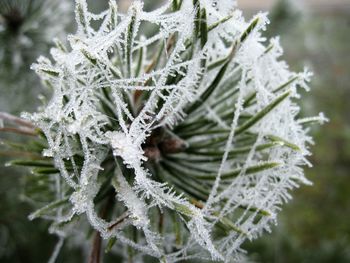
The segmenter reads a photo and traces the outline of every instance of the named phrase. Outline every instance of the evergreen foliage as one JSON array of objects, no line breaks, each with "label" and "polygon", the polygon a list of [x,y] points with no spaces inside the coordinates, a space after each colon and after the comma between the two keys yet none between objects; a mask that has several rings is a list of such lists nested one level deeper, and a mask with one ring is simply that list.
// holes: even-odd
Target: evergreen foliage
[{"label": "evergreen foliage", "polygon": [[247,23],[233,1],[188,0],[167,2],[156,10],[144,11],[142,1],[134,1],[127,13],[119,13],[116,2],[111,0],[107,10],[99,14],[89,12],[85,0],[76,0],[77,33],[68,37],[69,47],[57,41],[57,47],[51,50],[52,60],[41,56],[33,67],[53,95],[39,112],[23,114],[22,119],[3,113],[0,117],[6,123],[1,129],[37,138],[25,145],[8,143],[8,147],[17,148],[25,158],[11,161],[10,165],[32,167],[32,175],[28,178],[27,197],[40,207],[30,215],[30,219],[43,218],[52,221],[49,231],[61,237],[51,261],[53,261],[65,238],[75,238],[80,245],[86,244],[85,232],[95,231],[90,257],[91,262],[99,262],[102,242],[107,250],[134,261],[142,261],[143,255],[149,255],[163,262],[175,262],[193,259],[233,262],[242,259],[241,245],[244,241],[256,238],[276,222],[276,216],[282,204],[291,198],[289,191],[301,184],[311,183],[304,177],[302,166],[310,165],[306,158],[310,154],[307,147],[312,141],[305,126],[311,122],[324,122],[325,117],[300,118],[297,102],[299,88],[307,89],[311,74],[306,70],[300,73],[291,72],[285,62],[281,60],[282,50],[276,38],[266,44],[261,32],[268,23],[267,15],[260,13]]}]

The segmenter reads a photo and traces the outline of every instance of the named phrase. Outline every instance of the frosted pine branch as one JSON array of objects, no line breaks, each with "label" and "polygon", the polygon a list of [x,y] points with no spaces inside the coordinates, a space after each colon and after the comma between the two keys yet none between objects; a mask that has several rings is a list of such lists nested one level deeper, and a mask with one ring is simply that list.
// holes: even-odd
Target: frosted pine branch
[{"label": "frosted pine branch", "polygon": [[[53,60],[42,57],[32,67],[54,91],[50,100],[41,111],[23,116],[35,124],[43,133],[43,159],[48,165],[34,170],[36,174],[50,174],[51,197],[46,206],[32,215],[47,217],[53,221],[51,231],[67,238],[74,225],[78,232],[86,231],[87,225],[101,234],[103,239],[109,240],[109,250],[124,256],[130,246],[138,259],[147,254],[166,262],[176,262],[194,258],[232,262],[240,260],[243,241],[256,238],[276,222],[276,216],[282,205],[290,199],[290,191],[301,183],[310,183],[304,176],[302,167],[308,164],[306,158],[309,154],[308,145],[312,141],[304,126],[310,119],[299,119],[299,108],[296,102],[299,87],[307,88],[310,75],[307,71],[302,73],[292,73],[281,59],[282,51],[277,38],[266,44],[262,33],[268,23],[267,14],[259,14],[247,22],[231,0],[219,1],[200,0],[168,1],[161,7],[149,12],[143,11],[143,1],[134,1],[126,14],[119,12],[115,1],[110,1],[109,9],[97,15],[89,12],[85,0],[76,0],[77,33],[68,37],[70,47],[59,45],[51,51]],[[112,197],[114,206],[105,215],[101,215],[102,206]],[[17,165],[37,166],[43,163],[16,162]],[[89,224],[76,224],[86,219]]]}]

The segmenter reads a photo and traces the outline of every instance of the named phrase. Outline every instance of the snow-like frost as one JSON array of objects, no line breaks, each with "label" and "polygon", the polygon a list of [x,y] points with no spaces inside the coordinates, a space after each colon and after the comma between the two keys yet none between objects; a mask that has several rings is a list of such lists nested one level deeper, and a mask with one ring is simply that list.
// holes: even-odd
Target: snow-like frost
[{"label": "snow-like frost", "polygon": [[[298,119],[299,109],[293,99],[298,97],[298,87],[308,88],[310,72],[294,73],[289,70],[287,64],[279,59],[283,52],[276,38],[266,45],[261,33],[268,23],[267,14],[259,14],[247,23],[233,0],[212,1],[201,0],[194,6],[192,0],[184,0],[178,10],[170,12],[173,2],[168,0],[160,9],[149,12],[143,11],[143,1],[134,1],[126,14],[118,13],[115,1],[111,0],[109,10],[96,15],[89,12],[85,0],[76,0],[77,33],[68,37],[71,49],[59,46],[51,51],[53,61],[41,57],[32,67],[53,90],[52,98],[42,111],[27,116],[44,132],[49,146],[44,155],[52,158],[66,184],[56,191],[70,194],[70,203],[60,212],[86,214],[90,224],[106,239],[115,237],[124,245],[169,262],[174,262],[196,257],[229,262],[240,258],[242,242],[255,238],[275,222],[280,206],[291,198],[288,192],[300,183],[308,183],[300,167],[308,163],[305,156],[309,155],[307,145],[311,141],[303,124],[317,119]],[[108,222],[97,210],[100,194],[106,186],[103,181],[113,185],[116,193],[113,201],[117,207],[112,214],[112,221]],[[140,233],[136,243],[124,229],[132,224]],[[189,234],[180,234],[182,241],[175,241],[172,223]],[[153,226],[159,217],[166,221],[161,231]],[[203,22],[209,28],[207,39],[203,44]],[[64,217],[60,213],[55,221],[59,222]],[[216,85],[210,96],[204,96]],[[108,181],[111,174],[115,183]],[[93,22],[99,24],[99,28],[92,26]]]}]

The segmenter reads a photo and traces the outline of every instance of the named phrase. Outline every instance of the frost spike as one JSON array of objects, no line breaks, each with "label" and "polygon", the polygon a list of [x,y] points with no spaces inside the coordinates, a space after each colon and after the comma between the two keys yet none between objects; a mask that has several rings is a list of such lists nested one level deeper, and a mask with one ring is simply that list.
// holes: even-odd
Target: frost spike
[{"label": "frost spike", "polygon": [[57,78],[60,74],[60,72],[54,69],[46,68],[38,68],[37,70],[40,72],[42,72],[52,77]]},{"label": "frost spike", "polygon": [[135,76],[137,77],[139,76],[143,65],[144,55],[144,49],[142,46],[139,51],[139,56],[136,69],[135,72]]},{"label": "frost spike", "polygon": [[81,52],[85,57],[87,59],[94,65],[97,65],[97,58],[94,57],[91,53],[84,49],[79,50],[81,51]]},{"label": "frost spike", "polygon": [[[298,79],[298,77],[297,76],[292,78],[285,83],[281,85],[272,91],[275,93],[275,94],[287,87]],[[256,98],[257,92],[255,92],[249,96],[245,101],[243,105],[243,107],[247,107],[253,105],[255,101],[253,100]]]},{"label": "frost spike", "polygon": [[[248,234],[238,227],[232,223],[232,221],[227,218],[223,217],[222,219],[221,217],[217,223],[218,227],[222,228],[225,231],[232,231],[236,232],[240,234],[243,234],[244,236],[248,236]],[[219,213],[215,213],[214,215],[219,216]]]},{"label": "frost spike", "polygon": [[113,237],[109,239],[105,249],[105,253],[109,253],[112,249],[117,240],[115,237]]},{"label": "frost spike", "polygon": [[89,25],[88,20],[86,15],[87,11],[87,8],[86,1],[82,0],[77,0],[76,3],[76,7],[75,11],[76,15],[76,20],[78,24],[78,30],[82,33],[86,35],[88,35],[88,31]]},{"label": "frost spike", "polygon": [[236,51],[237,48],[244,43],[247,38],[251,32],[255,29],[258,24],[259,20],[259,18],[255,18],[248,27],[242,34],[239,40],[239,42],[235,42],[233,45],[234,48],[233,49],[229,55],[225,58],[219,60],[215,62],[214,62],[208,66],[208,70],[210,70],[214,69],[223,64],[228,60],[226,59],[230,59]]},{"label": "frost spike", "polygon": [[131,11],[132,12],[129,25],[128,24],[126,35],[125,54],[126,63],[126,67],[127,77],[131,77],[131,70],[132,54],[132,50],[134,34],[136,21],[136,17],[137,11],[135,7],[133,7]]},{"label": "frost spike", "polygon": [[69,199],[67,196],[66,198],[53,202],[45,206],[40,209],[29,215],[29,219],[32,220],[33,220],[42,216],[46,214],[56,208],[68,203]]},{"label": "frost spike", "polygon": [[67,53],[67,49],[61,41],[57,38],[54,39],[54,40],[56,47],[60,50],[65,53]]},{"label": "frost spike", "polygon": [[209,86],[202,94],[197,101],[193,104],[186,110],[185,111],[188,115],[195,111],[196,110],[203,105],[210,96],[218,86],[224,76],[229,65],[231,61],[232,57],[232,55],[230,55],[226,60],[225,64],[222,66],[212,83]]},{"label": "frost spike", "polygon": [[228,15],[230,16],[227,16],[220,20],[214,23],[209,26],[208,27],[208,31],[212,31],[213,30],[220,25],[224,23],[234,17],[232,15]]},{"label": "frost spike", "polygon": [[[203,152],[192,150],[191,151],[191,146],[185,153],[201,156],[223,157],[224,152],[220,151]],[[282,142],[282,140],[277,140],[277,139],[271,143],[263,144],[257,146],[256,149],[258,151],[262,151],[273,147],[286,145],[286,146],[290,147],[286,142]],[[251,146],[245,146],[247,147],[234,148],[234,149],[230,151],[229,156],[232,158],[240,154],[244,154],[249,152],[251,150]]]},{"label": "frost spike", "polygon": [[[254,174],[275,168],[281,165],[281,163],[273,162],[267,162],[262,164],[251,166],[245,169],[238,169],[234,171],[226,173],[222,175],[221,174],[221,179],[224,180],[232,179],[238,176],[243,170],[245,171],[244,175]],[[211,181],[215,180],[217,175],[195,175],[194,177],[198,179],[206,180]]]},{"label": "frost spike", "polygon": [[246,122],[243,125],[236,129],[235,134],[238,135],[247,130],[262,119],[263,118],[281,103],[287,98],[288,98],[291,93],[289,90],[288,92],[287,92],[283,94],[267,106],[254,116]]},{"label": "frost spike", "polygon": [[194,23],[194,39],[197,39],[200,33],[201,23],[201,9],[199,0],[193,0],[193,6],[196,12]]},{"label": "frost spike", "polygon": [[47,167],[54,168],[53,164],[49,162],[40,161],[28,160],[13,160],[15,161],[11,161],[7,164],[10,166],[20,166],[37,167]]},{"label": "frost spike", "polygon": [[255,29],[258,24],[260,19],[258,17],[254,19],[248,27],[243,33],[240,38],[240,42],[243,43],[247,38],[251,32]]},{"label": "frost spike", "polygon": [[182,0],[173,0],[172,3],[173,12],[174,11],[178,11],[180,8],[182,4]]},{"label": "frost spike", "polygon": [[118,8],[115,0],[110,0],[109,3],[109,9],[110,17],[109,26],[110,30],[112,30],[117,27],[118,23]]},{"label": "frost spike", "polygon": [[272,141],[277,143],[281,143],[281,144],[286,146],[296,151],[301,151],[300,147],[297,145],[277,136],[273,135],[268,135],[265,137]]},{"label": "frost spike", "polygon": [[56,168],[36,168],[32,170],[32,173],[35,174],[40,175],[44,175],[55,174],[60,173],[60,170]]},{"label": "frost spike", "polygon": [[200,29],[201,44],[202,48],[204,47],[207,42],[208,38],[208,34],[207,17],[206,10],[203,8],[201,11]]}]

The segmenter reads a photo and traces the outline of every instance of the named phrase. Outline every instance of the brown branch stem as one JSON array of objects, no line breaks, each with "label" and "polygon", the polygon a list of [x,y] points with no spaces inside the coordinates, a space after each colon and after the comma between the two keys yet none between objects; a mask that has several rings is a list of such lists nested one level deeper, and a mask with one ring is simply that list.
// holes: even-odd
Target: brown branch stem
[{"label": "brown branch stem", "polygon": [[96,230],[93,241],[92,248],[89,259],[88,263],[100,263],[101,252],[101,248],[102,240],[99,232],[97,231]]},{"label": "brown branch stem", "polygon": [[19,134],[24,135],[32,136],[36,136],[38,135],[36,131],[35,130],[31,128],[21,127],[16,128],[14,127],[2,127],[1,129],[0,127],[0,132],[7,132]]},{"label": "brown branch stem", "polygon": [[33,159],[38,159],[36,160],[42,159],[46,159],[41,156],[41,155],[30,153],[32,152],[18,151],[0,151],[0,156],[17,157],[27,157]]},{"label": "brown branch stem", "polygon": [[123,213],[112,225],[108,227],[109,232],[110,231],[117,227],[122,223],[123,223],[125,219],[127,219],[130,215],[131,214],[127,211]]},{"label": "brown branch stem", "polygon": [[[101,253],[102,239],[100,233],[97,231],[95,231],[95,234],[93,239],[92,246],[89,258],[88,263],[100,263],[101,261]],[[114,202],[114,194],[113,194],[109,196],[107,201],[105,205],[100,213],[101,218],[105,219],[107,216],[108,218],[113,208]]]},{"label": "brown branch stem", "polygon": [[32,123],[16,116],[10,114],[5,112],[0,112],[0,119],[9,121],[9,122],[13,123],[18,124],[25,127],[34,129],[35,127]]}]

